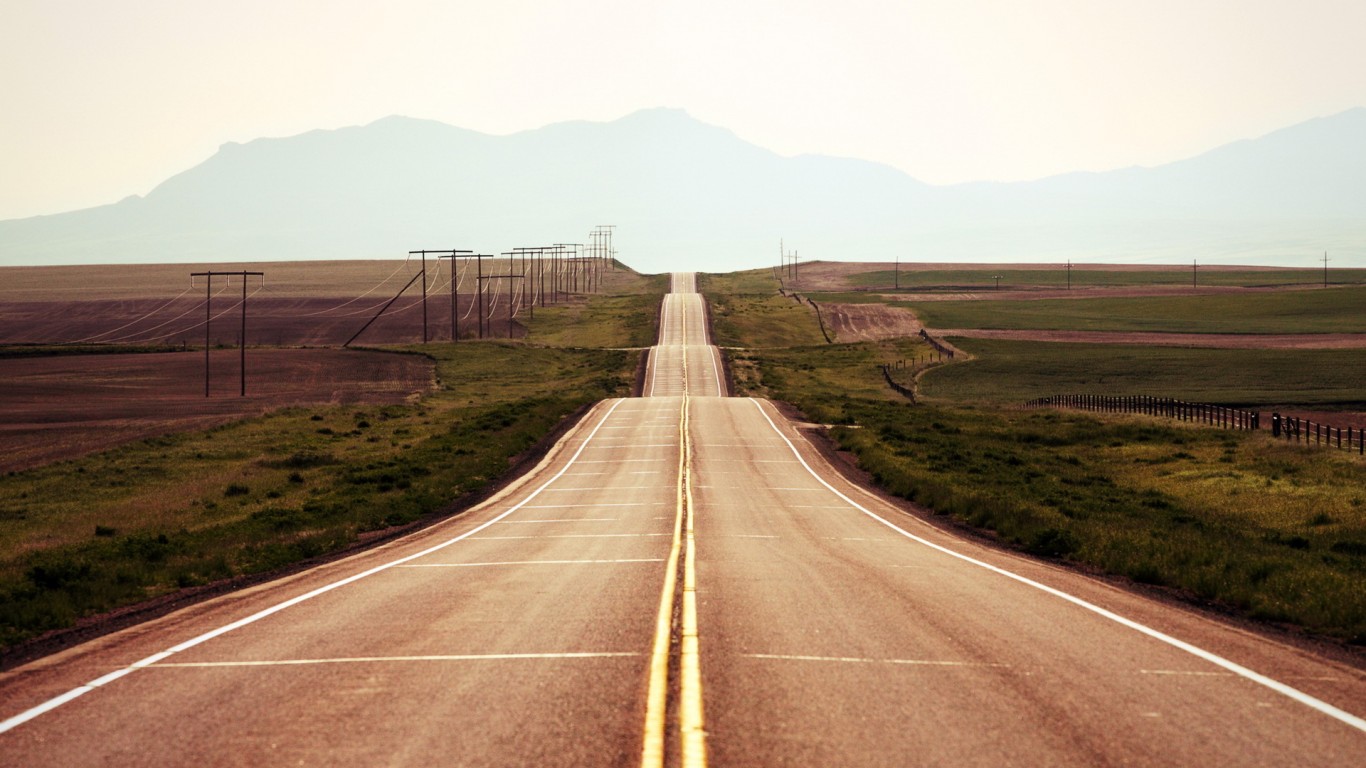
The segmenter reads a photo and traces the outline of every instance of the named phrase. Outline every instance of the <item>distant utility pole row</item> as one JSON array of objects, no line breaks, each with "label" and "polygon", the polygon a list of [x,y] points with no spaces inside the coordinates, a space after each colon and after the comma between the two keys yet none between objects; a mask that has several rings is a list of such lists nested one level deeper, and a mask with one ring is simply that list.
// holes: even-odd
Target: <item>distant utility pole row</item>
[{"label": "distant utility pole row", "polygon": [[[428,286],[426,258],[429,254],[450,261],[450,337],[453,342],[460,340],[459,321],[474,313],[477,321],[477,338],[492,336],[492,324],[498,301],[506,288],[506,316],[508,337],[512,336],[515,317],[524,310],[532,319],[537,304],[543,307],[567,301],[572,294],[601,291],[604,264],[614,269],[616,252],[612,245],[613,225],[599,225],[590,232],[589,243],[558,243],[546,246],[518,247],[501,253],[507,272],[485,274],[484,259],[498,261],[498,256],[461,249],[423,249],[409,251],[409,255],[420,255],[421,263],[418,273],[366,322],[343,346],[349,346],[420,279],[422,284],[423,344],[431,340],[428,323]],[[474,295],[466,312],[460,313],[460,288],[471,269],[469,260],[474,260],[472,281]]]}]

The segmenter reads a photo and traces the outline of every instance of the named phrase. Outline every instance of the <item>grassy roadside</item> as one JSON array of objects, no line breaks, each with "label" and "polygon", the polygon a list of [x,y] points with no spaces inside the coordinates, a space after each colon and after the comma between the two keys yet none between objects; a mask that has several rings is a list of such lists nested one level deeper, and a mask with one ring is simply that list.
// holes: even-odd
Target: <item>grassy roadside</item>
[{"label": "grassy roadside", "polygon": [[563,348],[521,343],[434,344],[400,350],[434,358],[439,387],[417,402],[402,405],[293,408],[203,431],[146,440],[94,455],[0,477],[0,651],[46,631],[70,626],[79,619],[189,587],[274,570],[344,549],[390,529],[441,513],[460,498],[479,491],[506,474],[511,463],[574,413],[605,397],[628,395],[639,355],[627,350],[590,348],[593,343],[631,341],[625,333],[654,332],[659,296],[654,281],[642,278],[640,293],[592,299],[556,330]]},{"label": "grassy roadside", "polygon": [[640,288],[645,291],[593,297],[591,301],[581,301],[559,306],[537,307],[533,320],[528,321],[531,329],[528,340],[530,344],[563,347],[608,348],[634,348],[650,346],[656,341],[656,324],[642,320],[658,313],[661,297],[668,289],[668,275],[640,277]]},{"label": "grassy roadside", "polygon": [[[1100,418],[1089,415],[943,403],[911,407],[885,387],[872,364],[888,352],[915,354],[904,340],[884,349],[870,345],[825,345],[780,349],[751,349],[735,354],[737,393],[767,396],[792,403],[813,421],[837,425],[830,434],[885,490],[989,533],[1011,546],[1175,590],[1254,619],[1282,622],[1358,644],[1366,642],[1366,491],[1366,465],[1357,457],[1274,442],[1264,433],[1234,433],[1134,417]],[[924,382],[940,394],[975,402],[977,394],[955,390],[954,376],[969,367],[956,364],[929,373]],[[1016,358],[971,378],[988,381],[1012,377],[1022,362]],[[1152,361],[1139,356],[1131,359],[1127,375],[1138,382]],[[974,348],[983,358],[971,365],[993,361],[992,351]]]},{"label": "grassy roadside", "polygon": [[825,343],[815,312],[809,306],[778,294],[778,282],[766,271],[720,275],[698,274],[698,290],[706,296],[710,306],[713,342],[722,347],[782,347]]},{"label": "grassy roadside", "polygon": [[974,328],[995,329],[1274,334],[1361,332],[1360,311],[1366,300],[1366,287],[1320,289],[1189,296],[1081,298],[1077,299],[1038,300],[914,302],[913,308],[927,326],[937,328]]}]

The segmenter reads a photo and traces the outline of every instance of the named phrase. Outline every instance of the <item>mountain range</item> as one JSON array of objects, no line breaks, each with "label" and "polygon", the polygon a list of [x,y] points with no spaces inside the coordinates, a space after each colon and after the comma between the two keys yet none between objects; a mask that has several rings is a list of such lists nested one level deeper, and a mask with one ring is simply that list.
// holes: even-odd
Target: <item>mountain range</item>
[{"label": "mountain range", "polygon": [[1366,266],[1366,108],[1356,108],[1162,166],[1062,175],[1029,182],[928,185],[888,166],[867,161],[808,155],[785,158],[673,109],[650,109],[608,123],[568,122],[505,136],[488,135],[426,120],[391,116],[363,126],[225,144],[210,159],[163,182],[146,195],[86,210],[0,222],[0,265],[141,262],[215,262],[400,257],[413,248],[457,248],[493,252],[557,242],[582,241],[596,224],[616,224],[615,244],[622,260],[641,271],[725,271],[777,263],[780,239],[802,259],[914,261],[1214,263],[1312,265],[1328,250],[1335,266]]}]

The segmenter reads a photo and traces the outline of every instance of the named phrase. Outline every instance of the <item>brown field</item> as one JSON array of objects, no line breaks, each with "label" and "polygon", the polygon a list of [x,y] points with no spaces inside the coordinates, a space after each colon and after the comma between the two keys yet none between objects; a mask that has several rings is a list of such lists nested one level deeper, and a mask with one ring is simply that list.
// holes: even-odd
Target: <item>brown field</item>
[{"label": "brown field", "polygon": [[[190,273],[209,270],[209,265],[165,264],[61,267],[0,267],[0,344],[120,343],[129,344],[202,345],[205,337],[205,282],[199,277],[192,287]],[[212,265],[214,271],[263,271],[265,278],[249,277],[247,287],[247,335],[248,345],[294,346],[340,345],[347,341],[418,273],[421,262],[413,260],[264,263]],[[363,345],[418,342],[423,334],[421,281],[407,290],[355,343]],[[236,344],[241,331],[242,282],[239,278],[215,278],[209,337],[212,344]],[[430,340],[451,339],[451,304],[449,262],[438,265],[435,258],[427,260],[428,276],[427,328]],[[463,262],[458,277],[457,322],[461,339],[478,336],[478,320],[471,308],[475,302],[475,265]],[[492,281],[489,301],[496,305],[485,336],[508,337],[507,296],[505,281]],[[485,259],[483,274],[508,273],[509,261]],[[525,336],[526,328],[514,318],[512,336]]]},{"label": "brown field", "polygon": [[[432,386],[432,362],[419,357],[337,349],[365,326],[420,270],[420,259],[395,260],[244,263],[221,265],[156,264],[0,268],[0,345],[127,345],[185,351],[0,357],[0,471],[11,471],[101,450],[133,440],[214,425],[291,405],[361,402],[399,402]],[[357,346],[416,343],[424,338],[421,280],[412,286],[354,342]],[[428,258],[427,338],[437,342],[451,339],[450,263]],[[264,271],[246,281],[248,397],[238,397],[239,356],[235,348],[242,335],[242,278],[216,278],[207,307],[204,278],[191,282],[192,271]],[[457,278],[458,331],[462,339],[478,337],[474,262],[462,261]],[[487,300],[494,307],[484,335],[494,338],[525,337],[526,326],[507,319],[507,283],[493,280]],[[506,259],[484,259],[483,275],[522,272]],[[203,396],[206,317],[211,354],[211,398]],[[609,291],[632,273],[607,270],[603,287]],[[584,297],[564,294],[560,302],[582,302]]]},{"label": "brown field", "polygon": [[432,386],[433,363],[420,356],[367,351],[308,349],[247,351],[247,397],[240,397],[239,353],[235,350],[213,350],[210,359],[210,397],[205,398],[204,351],[147,354],[112,354],[0,359],[0,471],[12,471],[99,451],[134,440],[186,430],[200,429],[290,405],[365,402],[399,402]]},{"label": "brown field", "polygon": [[[850,286],[847,280],[849,276],[867,272],[893,269],[893,262],[812,261],[799,264],[797,281],[785,276],[784,281],[789,289],[804,291],[832,291],[867,290]],[[1059,263],[963,263],[903,262],[898,265],[901,272],[983,270],[1059,270]],[[1129,295],[1121,291],[1144,291],[1133,295],[1171,295],[1175,293],[1199,293],[1223,290],[1249,290],[1214,286],[1193,288],[1177,285],[1159,285],[1132,287],[1108,287],[1104,289],[1107,296]],[[1189,265],[1131,264],[1076,264],[1071,265],[1073,272],[1167,272],[1184,269]],[[901,301],[915,295],[919,300],[931,297],[937,299],[1010,298],[1011,291],[987,291],[951,294],[936,293],[925,297],[906,293],[895,294]],[[1279,267],[1225,265],[1200,265],[1200,273],[1229,272],[1275,272],[1284,270]],[[1044,289],[1043,293],[1058,294],[1046,298],[1067,298],[1097,287],[1080,285],[1071,290],[1056,291]],[[1044,298],[1038,290],[1016,291],[1024,295],[1016,298]]]}]

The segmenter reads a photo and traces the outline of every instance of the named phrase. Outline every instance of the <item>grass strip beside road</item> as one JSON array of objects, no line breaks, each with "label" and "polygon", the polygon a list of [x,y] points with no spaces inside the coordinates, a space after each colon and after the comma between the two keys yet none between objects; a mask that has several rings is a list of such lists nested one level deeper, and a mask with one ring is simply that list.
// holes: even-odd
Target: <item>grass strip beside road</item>
[{"label": "grass strip beside road", "polygon": [[[1195,601],[1215,605],[1256,620],[1281,622],[1358,644],[1366,643],[1366,509],[1366,464],[1357,456],[1276,442],[1266,432],[1239,433],[1139,417],[1113,417],[943,403],[914,407],[888,390],[874,364],[893,354],[914,355],[910,340],[895,343],[822,345],[783,349],[753,349],[731,354],[738,394],[764,396],[792,403],[812,421],[835,425],[830,436],[885,490],[980,530],[1015,548],[1171,589]],[[988,380],[1011,377],[1022,363],[1017,358],[972,376]],[[971,366],[956,364],[929,373],[922,383],[957,375]],[[1133,356],[1127,375],[1138,383],[1151,361]],[[992,350],[973,346],[982,359],[970,365],[992,364]],[[953,384],[935,383],[940,395],[954,390]],[[1295,405],[1293,390],[1275,391]]]}]

